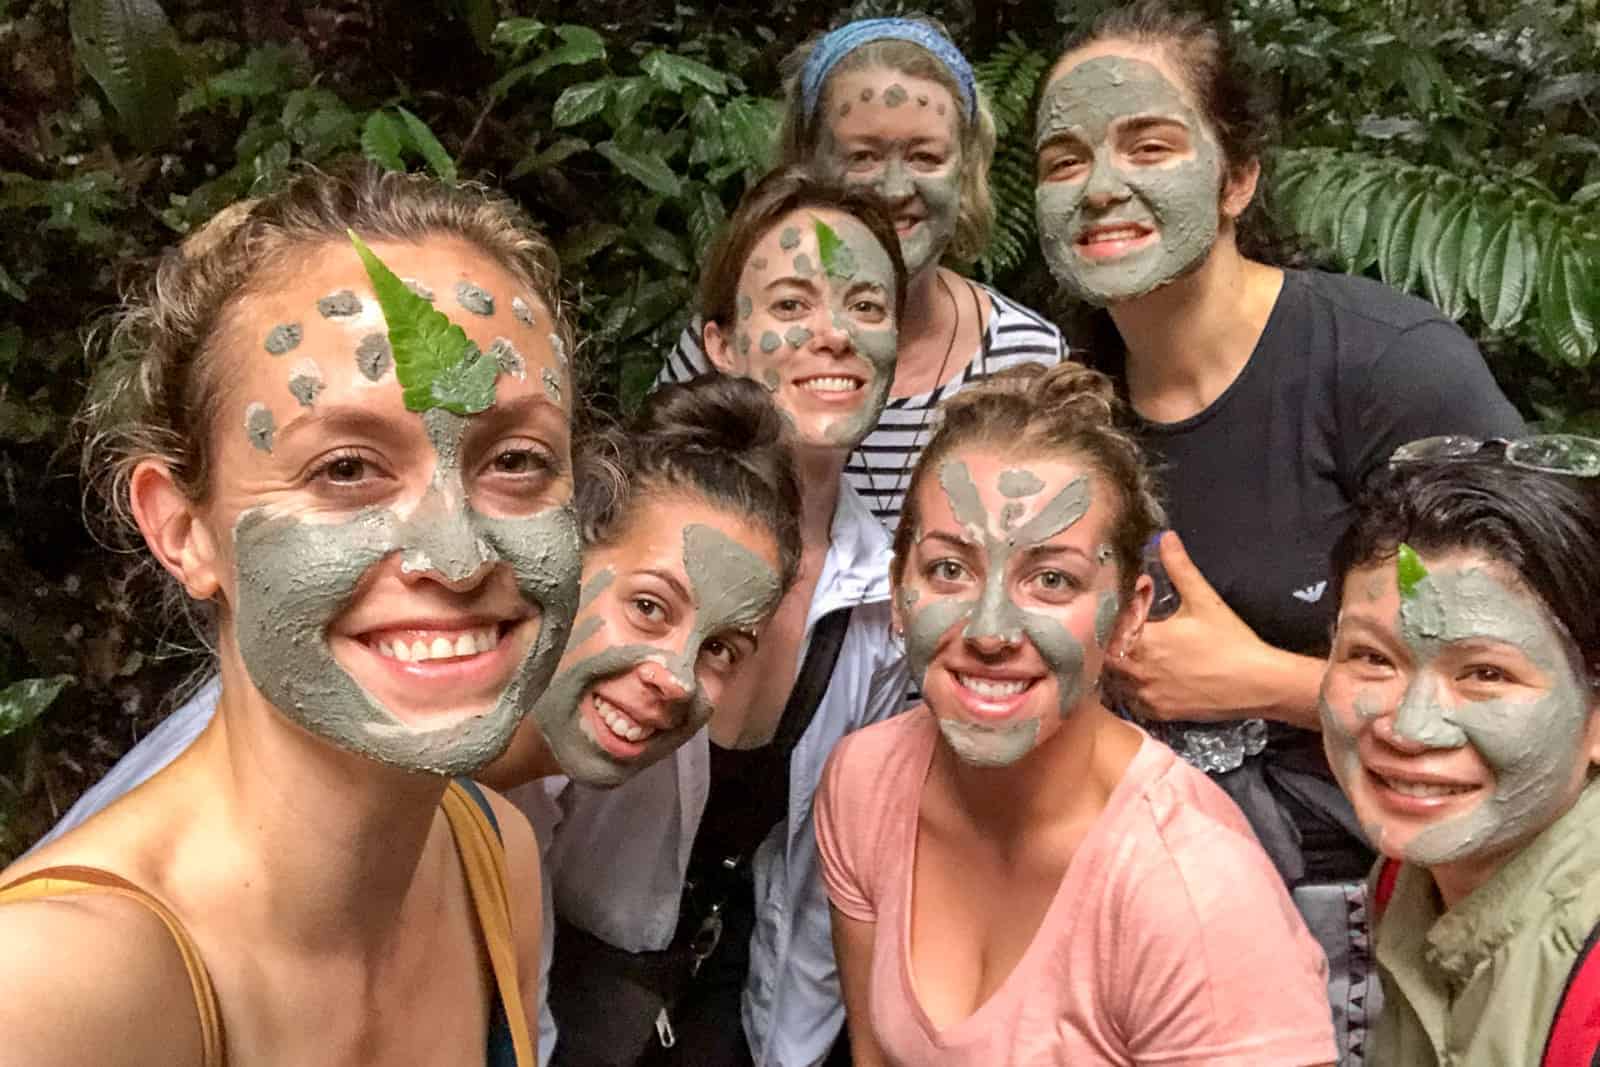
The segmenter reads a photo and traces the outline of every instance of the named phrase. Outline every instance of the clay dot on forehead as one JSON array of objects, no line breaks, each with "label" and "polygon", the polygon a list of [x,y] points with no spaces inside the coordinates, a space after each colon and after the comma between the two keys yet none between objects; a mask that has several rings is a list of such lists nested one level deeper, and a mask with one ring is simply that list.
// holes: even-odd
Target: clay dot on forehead
[{"label": "clay dot on forehead", "polygon": [[562,399],[562,392],[560,380],[551,368],[544,368],[541,373],[542,380],[546,393],[553,402],[560,404]]},{"label": "clay dot on forehead", "polygon": [[427,301],[432,302],[435,298],[434,291],[416,279],[408,278],[403,278],[402,283],[414,294]]},{"label": "clay dot on forehead", "polygon": [[521,353],[511,341],[502,337],[495,337],[487,353],[496,360],[502,373],[507,374],[519,380],[526,379],[526,363]]},{"label": "clay dot on forehead", "polygon": [[845,101],[839,109],[838,113],[841,118],[850,114],[852,105],[850,101]]},{"label": "clay dot on forehead", "polygon": [[768,265],[768,260],[762,256],[758,256],[751,259],[750,266],[757,271],[761,271],[767,269]]},{"label": "clay dot on forehead", "polygon": [[786,251],[791,251],[798,247],[800,239],[798,229],[792,226],[787,226],[781,231],[779,241],[780,248]]},{"label": "clay dot on forehead", "polygon": [[474,314],[485,316],[492,316],[494,312],[494,298],[488,291],[469,281],[459,281],[455,287],[456,301],[462,308]]},{"label": "clay dot on forehead", "polygon": [[342,289],[317,300],[317,307],[319,314],[326,318],[340,318],[358,316],[362,311],[361,301],[350,289]]},{"label": "clay dot on forehead", "polygon": [[299,345],[303,336],[302,326],[296,322],[279,324],[273,327],[266,336],[264,343],[265,351],[274,356],[285,354]]},{"label": "clay dot on forehead", "polygon": [[905,89],[897,83],[890,86],[884,94],[883,102],[887,107],[894,108],[899,106],[907,100],[908,95]]},{"label": "clay dot on forehead", "polygon": [[373,382],[380,380],[388,371],[392,364],[392,352],[387,335],[380,333],[372,333],[363,337],[356,348],[356,359],[358,368],[364,377]]},{"label": "clay dot on forehead", "polygon": [[253,402],[246,407],[245,427],[248,439],[254,447],[271,454],[276,426],[272,412],[261,402]]},{"label": "clay dot on forehead", "polygon": [[317,397],[324,388],[324,381],[320,367],[315,360],[308,357],[298,362],[292,369],[289,377],[288,386],[291,393],[303,408],[314,406]]},{"label": "clay dot on forehead", "polygon": [[873,97],[875,91],[870,87],[861,89],[860,100],[864,102],[870,101]]},{"label": "clay dot on forehead", "polygon": [[514,296],[511,303],[512,311],[515,318],[524,325],[531,327],[535,325],[536,321],[534,313],[529,304],[520,296]]},{"label": "clay dot on forehead", "polygon": [[558,364],[565,368],[568,364],[569,358],[565,342],[559,334],[551,332],[547,337]]},{"label": "clay dot on forehead", "polygon": [[802,278],[810,278],[814,272],[814,268],[808,256],[803,253],[795,255],[793,262],[793,267],[796,274]]}]

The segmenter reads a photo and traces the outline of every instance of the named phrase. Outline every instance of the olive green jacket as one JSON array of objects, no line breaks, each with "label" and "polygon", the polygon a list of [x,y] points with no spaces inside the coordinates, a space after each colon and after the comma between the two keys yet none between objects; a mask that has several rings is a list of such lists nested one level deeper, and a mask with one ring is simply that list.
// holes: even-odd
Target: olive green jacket
[{"label": "olive green jacket", "polygon": [[1377,926],[1375,948],[1386,999],[1370,1062],[1380,1067],[1538,1067],[1555,1011],[1578,952],[1600,918],[1600,783],[1592,780],[1573,807],[1464,900],[1444,913],[1427,870],[1408,864],[1401,868],[1392,896]]}]

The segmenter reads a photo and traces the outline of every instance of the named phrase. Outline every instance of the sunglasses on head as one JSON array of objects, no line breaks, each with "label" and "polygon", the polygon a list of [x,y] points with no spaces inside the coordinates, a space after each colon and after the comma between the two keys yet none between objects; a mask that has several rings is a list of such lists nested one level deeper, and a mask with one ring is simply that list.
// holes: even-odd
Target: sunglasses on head
[{"label": "sunglasses on head", "polygon": [[1483,440],[1463,435],[1440,435],[1427,437],[1402,445],[1394,451],[1389,460],[1390,466],[1433,463],[1475,458],[1488,449],[1496,452],[1508,464],[1540,472],[1585,478],[1600,477],[1600,440],[1571,434],[1545,434],[1514,439],[1498,438]]}]

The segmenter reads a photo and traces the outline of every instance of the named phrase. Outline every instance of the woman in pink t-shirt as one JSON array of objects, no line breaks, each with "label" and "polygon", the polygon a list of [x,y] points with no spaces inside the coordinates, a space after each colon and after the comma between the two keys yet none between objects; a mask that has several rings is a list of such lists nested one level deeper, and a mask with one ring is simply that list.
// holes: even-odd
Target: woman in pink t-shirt
[{"label": "woman in pink t-shirt", "polygon": [[834,752],[819,793],[816,821],[856,1064],[1012,1064],[1313,1065],[1336,1058],[1322,956],[1236,806],[1202,774],[1104,707],[1097,682],[1106,656],[1124,654],[1144,622],[1152,585],[1139,571],[1141,546],[1160,525],[1161,511],[1136,444],[1114,426],[1111,383],[1099,373],[1066,364],[1017,368],[952,398],[915,471],[894,548],[894,607],[926,705],[846,738]]}]

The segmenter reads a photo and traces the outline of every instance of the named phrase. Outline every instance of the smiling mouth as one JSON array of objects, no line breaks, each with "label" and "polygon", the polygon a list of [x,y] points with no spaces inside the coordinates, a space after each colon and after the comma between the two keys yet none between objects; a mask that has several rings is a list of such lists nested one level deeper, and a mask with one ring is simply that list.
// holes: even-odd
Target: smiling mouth
[{"label": "smiling mouth", "polygon": [[1369,770],[1368,773],[1383,787],[1402,796],[1421,799],[1431,799],[1463,795],[1476,791],[1479,787],[1475,785],[1458,785],[1410,780],[1388,777]]},{"label": "smiling mouth", "polygon": [[500,643],[501,629],[499,625],[457,630],[402,631],[364,642],[382,657],[403,662],[417,662],[465,659],[495,650]]},{"label": "smiling mouth", "polygon": [[921,217],[901,216],[897,216],[894,220],[894,226],[897,234],[902,235],[912,230],[923,221]]},{"label": "smiling mouth", "polygon": [[1139,224],[1095,226],[1080,233],[1073,243],[1079,253],[1089,258],[1106,258],[1122,254],[1136,246],[1140,247],[1154,240],[1155,232],[1151,227]]},{"label": "smiling mouth", "polygon": [[819,376],[798,381],[797,385],[806,392],[834,396],[850,394],[859,391],[865,384],[864,380],[850,376]]},{"label": "smiling mouth", "polygon": [[957,673],[956,677],[959,684],[965,689],[980,697],[988,699],[1004,699],[1018,695],[1026,691],[1033,683],[1025,679],[1003,680],[989,679],[965,674]]},{"label": "smiling mouth", "polygon": [[637,722],[615,705],[595,693],[591,695],[592,705],[599,720],[616,738],[635,744],[641,743],[658,733],[657,729]]}]

